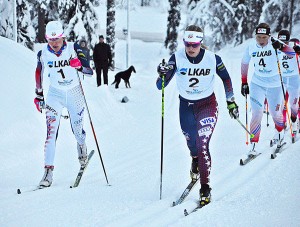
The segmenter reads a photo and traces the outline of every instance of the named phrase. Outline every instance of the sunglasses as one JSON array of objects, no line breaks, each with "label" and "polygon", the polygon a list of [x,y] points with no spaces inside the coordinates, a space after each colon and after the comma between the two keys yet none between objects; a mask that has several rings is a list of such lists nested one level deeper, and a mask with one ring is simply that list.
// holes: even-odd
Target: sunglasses
[{"label": "sunglasses", "polygon": [[186,47],[191,47],[196,48],[200,46],[201,44],[201,42],[193,43],[184,41],[185,48]]}]

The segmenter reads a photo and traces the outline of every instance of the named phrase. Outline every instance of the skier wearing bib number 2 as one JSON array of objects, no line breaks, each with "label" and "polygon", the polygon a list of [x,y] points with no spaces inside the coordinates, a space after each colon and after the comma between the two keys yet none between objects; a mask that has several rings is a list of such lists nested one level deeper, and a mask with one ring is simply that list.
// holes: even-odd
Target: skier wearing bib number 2
[{"label": "skier wearing bib number 2", "polygon": [[218,106],[214,91],[214,84],[215,76],[218,75],[222,80],[224,85],[229,113],[232,118],[238,118],[239,114],[237,105],[235,102],[231,79],[220,57],[207,49],[203,48],[202,42],[204,36],[203,31],[199,26],[191,25],[185,29],[183,40],[185,47],[174,53],[170,58],[167,66],[160,64],[157,69],[159,76],[156,83],[158,89],[162,89],[162,81],[161,77],[165,75],[165,85],[167,86],[175,74],[179,95],[180,105],[179,109],[181,129],[186,139],[192,160],[190,175],[193,181],[200,177],[200,205],[203,206],[211,202],[211,189],[209,185],[211,166],[211,158],[209,150],[209,143],[217,122],[218,116]]},{"label": "skier wearing bib number 2", "polygon": [[[44,164],[45,171],[42,179],[39,184],[40,187],[47,187],[51,186],[54,166],[54,162],[56,139],[58,135],[58,131],[62,109],[67,108],[70,117],[70,121],[73,133],[77,141],[78,158],[81,165],[85,165],[87,161],[87,150],[85,142],[86,133],[83,129],[83,121],[85,106],[83,92],[80,86],[77,70],[88,75],[92,75],[93,73],[86,56],[82,52],[78,44],[71,43],[65,41],[65,37],[61,23],[57,21],[50,21],[46,27],[46,38],[48,43],[37,55],[37,65],[35,73],[36,87],[35,91],[36,95],[34,102],[38,111],[42,112],[42,108],[46,110],[46,117],[47,133],[44,150],[45,159]],[[43,84],[43,73],[45,68],[47,70],[50,83],[47,96],[46,103],[44,103]]]},{"label": "skier wearing bib number 2", "polygon": [[[251,147],[248,155],[257,155],[259,148],[256,146],[259,141],[265,99],[267,99],[269,107],[269,111],[275,124],[275,134],[272,141],[280,147],[284,139],[284,126],[282,110],[283,110],[283,94],[278,66],[278,55],[277,50],[283,51],[287,54],[292,54],[293,49],[287,46],[283,46],[281,42],[270,37],[270,28],[268,24],[264,23],[260,23],[256,28],[255,33],[256,38],[247,48],[242,59],[241,66],[241,78],[242,82],[241,91],[242,95],[250,94],[250,101],[252,112],[252,116],[250,124],[250,132],[255,135],[251,140]],[[254,65],[254,71],[251,82],[249,87],[247,79],[249,63],[252,58]]]}]

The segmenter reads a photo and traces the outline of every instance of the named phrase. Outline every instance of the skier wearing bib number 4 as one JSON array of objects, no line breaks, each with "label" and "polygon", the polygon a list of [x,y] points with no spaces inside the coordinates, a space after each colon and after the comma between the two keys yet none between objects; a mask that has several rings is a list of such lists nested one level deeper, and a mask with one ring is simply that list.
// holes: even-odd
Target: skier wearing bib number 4
[{"label": "skier wearing bib number 4", "polygon": [[[259,140],[261,129],[261,124],[263,113],[265,99],[267,99],[269,107],[269,111],[275,124],[275,134],[272,141],[280,147],[284,138],[284,126],[282,110],[283,110],[283,94],[277,59],[279,58],[277,52],[282,51],[289,55],[293,55],[293,49],[287,46],[283,46],[281,42],[271,38],[269,25],[265,23],[261,23],[256,27],[255,34],[255,39],[247,48],[242,59],[241,66],[241,77],[242,83],[241,88],[241,92],[243,96],[250,94],[250,101],[252,112],[252,116],[250,124],[250,132],[255,136],[250,140],[251,144],[251,148],[247,155],[258,155],[258,151],[257,144]],[[247,79],[249,63],[252,58],[254,65],[254,73],[249,87]]]},{"label": "skier wearing bib number 4", "polygon": [[[61,23],[57,21],[50,21],[46,27],[46,39],[48,43],[37,55],[37,65],[35,74],[36,86],[35,92],[37,97],[34,100],[37,110],[41,112],[44,108],[46,112],[46,117],[47,133],[44,150],[44,166],[45,170],[44,175],[39,184],[40,187],[47,187],[51,186],[54,166],[54,162],[56,139],[58,135],[58,131],[62,109],[67,108],[70,117],[70,121],[73,133],[77,141],[78,158],[81,165],[85,165],[87,161],[87,150],[85,142],[86,133],[83,129],[83,122],[85,107],[83,92],[80,86],[77,70],[87,75],[92,75],[93,73],[86,56],[82,52],[78,44],[71,43],[65,41],[65,37]],[[43,73],[46,68],[50,82],[46,102],[44,104],[43,83]]]},{"label": "skier wearing bib number 4", "polygon": [[200,178],[200,205],[203,206],[211,202],[211,189],[209,185],[211,166],[211,158],[209,148],[209,143],[217,122],[218,116],[218,106],[214,91],[214,81],[217,74],[220,77],[224,85],[226,96],[228,109],[231,117],[236,118],[239,116],[238,107],[234,100],[234,96],[231,79],[220,57],[212,52],[206,49],[201,46],[204,36],[203,31],[199,26],[191,25],[186,28],[183,40],[185,47],[174,53],[170,58],[167,66],[160,64],[157,69],[160,76],[157,80],[156,84],[158,89],[162,89],[162,81],[161,77],[165,75],[165,85],[167,85],[175,75],[179,93],[180,107],[179,105],[180,123],[183,134],[185,136],[192,160],[190,173],[192,180]]}]

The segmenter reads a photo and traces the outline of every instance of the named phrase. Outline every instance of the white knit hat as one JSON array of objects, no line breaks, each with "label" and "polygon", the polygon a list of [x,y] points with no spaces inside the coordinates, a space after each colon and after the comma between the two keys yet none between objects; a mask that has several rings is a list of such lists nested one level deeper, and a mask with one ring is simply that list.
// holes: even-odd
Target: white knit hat
[{"label": "white knit hat", "polygon": [[46,35],[45,33],[46,39],[50,39],[55,38],[65,37],[64,32],[62,26],[62,24],[58,21],[52,21],[48,22],[48,23],[46,27]]}]

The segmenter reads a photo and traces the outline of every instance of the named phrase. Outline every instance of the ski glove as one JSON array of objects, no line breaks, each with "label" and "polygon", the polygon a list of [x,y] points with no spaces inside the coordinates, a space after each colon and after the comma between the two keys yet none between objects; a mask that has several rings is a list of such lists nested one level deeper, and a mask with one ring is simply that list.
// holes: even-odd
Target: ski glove
[{"label": "ski glove", "polygon": [[84,74],[88,76],[92,76],[93,74],[93,70],[89,67],[82,67],[81,70],[78,71],[80,71]]},{"label": "ski glove", "polygon": [[45,109],[45,104],[44,100],[43,91],[41,92],[37,92],[36,90],[36,95],[37,95],[34,99],[34,104],[35,104],[38,111],[42,113],[42,109]]},{"label": "ski glove", "polygon": [[247,93],[248,96],[249,92],[249,88],[248,83],[242,83],[241,89],[241,93],[244,97]]},{"label": "ski glove", "polygon": [[227,101],[227,108],[229,111],[229,115],[230,113],[231,118],[237,119],[239,117],[239,113],[237,104],[233,101]]},{"label": "ski glove", "polygon": [[77,58],[72,58],[74,59],[70,59],[70,66],[77,69],[81,69],[82,65],[79,59]]},{"label": "ski glove", "polygon": [[169,70],[171,70],[173,67],[170,65],[166,65],[162,63],[160,63],[157,68],[157,71],[160,77],[165,76]]},{"label": "ski glove", "polygon": [[293,47],[293,48],[295,52],[299,55],[300,55],[300,46],[296,45]]},{"label": "ski glove", "polygon": [[283,45],[282,46],[282,42],[281,44],[280,41],[272,39],[272,45],[274,49],[281,49]]}]

